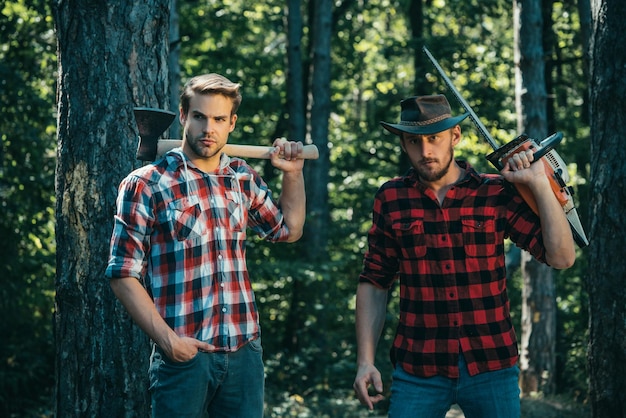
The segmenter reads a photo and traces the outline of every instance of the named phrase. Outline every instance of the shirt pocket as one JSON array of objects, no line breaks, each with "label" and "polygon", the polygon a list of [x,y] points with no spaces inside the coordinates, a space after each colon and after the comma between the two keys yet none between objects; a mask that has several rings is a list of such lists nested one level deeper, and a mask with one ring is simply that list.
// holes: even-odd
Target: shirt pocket
[{"label": "shirt pocket", "polygon": [[392,228],[395,234],[397,242],[402,254],[405,259],[412,259],[421,258],[426,255],[426,241],[424,233],[424,225],[422,220],[413,220],[406,222],[397,222],[393,223]]},{"label": "shirt pocket", "polygon": [[495,217],[488,215],[476,215],[474,216],[465,216],[461,217],[464,246],[466,254],[472,257],[486,257],[493,256],[496,252],[496,243],[497,235]]},{"label": "shirt pocket", "polygon": [[224,220],[228,223],[225,226],[234,232],[242,232],[246,227],[246,212],[244,209],[243,200],[243,196],[235,191],[227,190],[225,193],[225,197],[226,211],[227,215]]},{"label": "shirt pocket", "polygon": [[199,203],[193,199],[183,198],[171,202],[168,206],[167,215],[172,227],[172,235],[177,241],[182,241],[199,238],[202,234],[202,224],[200,221],[202,210]]}]

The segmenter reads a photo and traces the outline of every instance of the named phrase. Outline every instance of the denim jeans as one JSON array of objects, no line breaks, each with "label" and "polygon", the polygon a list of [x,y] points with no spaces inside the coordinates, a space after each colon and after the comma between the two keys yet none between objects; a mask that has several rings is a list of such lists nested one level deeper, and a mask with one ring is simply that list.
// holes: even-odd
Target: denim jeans
[{"label": "denim jeans", "polygon": [[186,418],[232,418],[236,417],[247,418],[263,417],[264,399],[264,370],[261,341],[257,339],[248,343],[235,352],[218,352],[212,353],[200,352],[190,361],[179,363],[173,362],[157,347],[152,353],[149,372],[152,401],[152,417],[157,418],[175,417]]},{"label": "denim jeans", "polygon": [[464,358],[461,354],[459,361],[460,374],[459,378],[454,379],[438,376],[427,378],[418,377],[407,373],[400,367],[396,367],[393,376],[389,413],[389,418],[444,418],[451,405],[457,403],[461,408],[466,418],[520,418],[520,392],[518,382],[519,368],[516,366],[498,371],[483,373],[471,377],[468,373]]}]

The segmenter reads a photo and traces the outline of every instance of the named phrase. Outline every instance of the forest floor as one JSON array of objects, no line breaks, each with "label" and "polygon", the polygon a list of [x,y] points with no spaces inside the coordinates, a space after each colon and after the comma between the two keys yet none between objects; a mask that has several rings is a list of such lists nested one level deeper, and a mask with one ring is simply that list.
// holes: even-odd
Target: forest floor
[{"label": "forest floor", "polygon": [[[311,399],[306,400],[298,396],[292,396],[288,398],[283,398],[282,402],[273,402],[273,405],[266,410],[265,418],[283,418],[287,417],[302,418],[384,418],[388,416],[383,412],[386,408],[382,405],[375,411],[370,412],[358,403],[354,395],[346,392],[346,397],[336,396],[335,398]],[[521,418],[591,418],[590,408],[586,405],[564,396],[552,396],[554,397],[536,398],[529,397],[521,399]],[[447,414],[445,418],[466,418],[458,406],[454,405]]]},{"label": "forest floor", "polygon": [[[307,408],[305,399],[298,396],[290,396],[266,408],[265,417],[270,418],[387,418],[386,414],[375,411],[370,412],[360,405],[353,395],[346,392],[347,396],[332,399],[328,398],[320,405],[316,400],[314,408],[311,404]],[[522,398],[521,403],[521,418],[591,418],[590,406],[563,396],[555,396],[543,398]],[[11,418],[54,418],[52,404],[40,407],[17,414],[10,414]],[[457,405],[453,405],[445,418],[465,418],[463,412]]]},{"label": "forest floor", "polygon": [[[579,403],[575,403],[567,399],[559,397],[552,397],[548,398],[523,398],[521,401],[521,418],[589,418],[591,415],[588,407]],[[446,418],[464,418],[463,412],[456,405],[447,413]]]}]

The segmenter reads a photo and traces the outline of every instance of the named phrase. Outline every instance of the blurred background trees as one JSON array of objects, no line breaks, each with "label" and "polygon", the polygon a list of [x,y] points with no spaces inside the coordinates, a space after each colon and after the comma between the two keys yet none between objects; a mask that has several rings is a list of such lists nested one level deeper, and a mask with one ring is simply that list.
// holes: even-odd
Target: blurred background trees
[{"label": "blurred background trees", "polygon": [[[319,16],[321,1],[233,0],[177,1],[179,30],[169,49],[178,51],[181,83],[197,73],[219,72],[243,84],[243,98],[237,130],[230,136],[233,143],[268,144],[277,136],[323,144],[328,161],[307,162],[307,177],[324,179],[309,186],[318,188],[322,213],[310,213],[312,227],[297,245],[286,246],[250,241],[247,254],[261,315],[267,374],[267,416],[356,416],[363,411],[355,405],[351,387],[355,372],[354,291],[362,260],[374,191],[387,179],[408,169],[396,138],[383,132],[378,122],[398,120],[400,99],[413,94],[445,93],[445,88],[421,52],[422,45],[427,45],[501,145],[517,136],[512,3],[504,0],[371,0],[342,0],[323,6],[329,17]],[[1,1],[0,30],[1,164],[0,169],[0,251],[4,272],[0,277],[3,344],[0,348],[0,415],[29,416],[29,410],[44,414],[51,408],[55,371],[55,353],[53,329],[56,257],[54,225],[56,144],[56,43],[50,3],[43,0]],[[550,1],[551,35],[543,50],[550,83],[550,129],[565,133],[559,152],[570,167],[581,217],[587,226],[589,214],[589,126],[586,77],[589,16],[579,13],[580,1]],[[557,325],[555,392],[583,401],[587,396],[586,358],[588,311],[586,251],[580,251],[575,267],[555,274]],[[315,120],[324,90],[314,72],[324,66],[315,48],[324,43],[315,19],[327,19],[329,35],[327,77],[327,130]],[[462,156],[480,170],[492,171],[484,157],[490,150],[469,122],[463,125]],[[382,373],[391,376],[388,352],[397,313],[396,297],[390,300],[388,324],[377,356]],[[518,335],[521,331],[521,275],[518,268],[510,279],[512,308]],[[277,189],[277,174],[265,161],[249,161]],[[99,245],[108,244],[108,229]],[[92,275],[102,275],[99,263]],[[449,95],[455,113],[461,112]],[[146,103],[128,103],[128,109]]]},{"label": "blurred background trees", "polygon": [[54,387],[54,340],[52,330],[55,272],[54,203],[55,143],[56,125],[54,115],[55,106],[56,42],[49,11],[43,1],[26,2],[3,2],[0,6],[0,254],[1,259],[0,290],[1,339],[0,350],[0,415],[9,416],[10,412],[23,411],[44,401],[47,406]]}]

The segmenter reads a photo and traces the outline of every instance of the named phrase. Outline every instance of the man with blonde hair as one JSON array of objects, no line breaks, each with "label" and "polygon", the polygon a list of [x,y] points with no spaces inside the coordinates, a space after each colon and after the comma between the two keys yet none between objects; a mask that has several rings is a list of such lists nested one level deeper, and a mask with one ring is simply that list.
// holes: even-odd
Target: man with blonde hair
[{"label": "man with blonde hair", "polygon": [[120,184],[107,275],[114,292],[134,320],[154,343],[149,372],[153,417],[262,417],[264,401],[264,371],[258,314],[246,264],[245,249],[247,229],[264,239],[274,242],[293,242],[301,238],[305,216],[305,195],[303,174],[302,143],[275,140],[271,163],[283,172],[281,197],[276,202],[265,182],[244,160],[230,157],[222,151],[235,127],[241,98],[239,85],[218,74],[207,74],[191,78],[181,94],[180,121],[183,127],[182,146],[168,152],[163,158],[128,175]]}]

